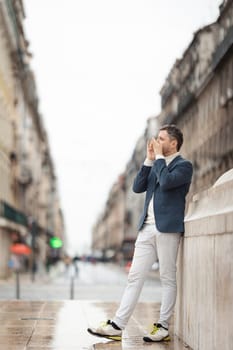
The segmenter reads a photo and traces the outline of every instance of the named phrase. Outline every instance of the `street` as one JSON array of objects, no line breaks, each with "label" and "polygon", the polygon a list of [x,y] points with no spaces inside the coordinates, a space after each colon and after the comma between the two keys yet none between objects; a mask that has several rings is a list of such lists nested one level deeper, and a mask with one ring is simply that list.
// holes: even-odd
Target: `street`
[{"label": "street", "polygon": [[137,305],[127,327],[123,333],[123,337],[121,342],[110,341],[104,338],[99,338],[91,335],[87,332],[87,328],[93,325],[97,325],[102,321],[107,319],[113,315],[123,292],[127,279],[127,273],[124,268],[113,264],[78,262],[78,274],[75,278],[74,287],[74,300],[65,300],[70,298],[70,290],[72,271],[67,270],[61,265],[51,269],[49,276],[36,276],[35,282],[31,282],[29,274],[20,275],[20,300],[14,300],[16,295],[15,278],[0,282],[0,318],[3,325],[0,334],[0,350],[50,349],[63,350],[78,349],[76,350],[113,349],[118,350],[144,349],[146,345],[150,345],[150,349],[163,350],[183,350],[187,348],[173,333],[173,318],[172,318],[170,330],[172,341],[164,344],[144,344],[142,337],[151,329],[151,325],[158,316],[160,307],[161,289],[157,271],[150,271]]},{"label": "street", "polygon": [[[119,302],[127,280],[127,273],[124,268],[113,264],[106,264],[100,263],[94,264],[87,262],[78,262],[78,273],[74,280],[73,289],[73,299],[86,300],[94,300],[110,302]],[[20,299],[25,300],[64,300],[71,299],[71,280],[72,273],[65,271],[64,266],[58,266],[51,270],[49,276],[36,276],[35,281],[31,283],[30,274],[24,274],[20,275]],[[140,302],[160,302],[161,293],[161,289],[157,271],[152,271],[149,273],[139,300]],[[16,283],[14,275],[8,281],[0,280],[0,299],[4,300],[9,299],[16,299]]]}]

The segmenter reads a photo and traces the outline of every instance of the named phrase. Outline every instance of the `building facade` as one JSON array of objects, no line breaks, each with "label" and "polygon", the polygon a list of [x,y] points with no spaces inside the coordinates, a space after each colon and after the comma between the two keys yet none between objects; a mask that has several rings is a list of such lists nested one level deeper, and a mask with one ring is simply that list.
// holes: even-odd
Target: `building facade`
[{"label": "building facade", "polygon": [[168,123],[175,123],[183,130],[185,141],[182,151],[183,155],[192,161],[194,168],[194,176],[190,193],[195,193],[212,185],[220,175],[233,166],[233,140],[231,136],[233,129],[233,5],[232,1],[225,1],[220,7],[220,15],[216,22],[198,31],[181,59],[176,61],[161,91],[162,111],[159,119],[161,124]]},{"label": "building facade", "polygon": [[48,237],[55,235],[63,239],[64,233],[64,223],[61,210],[54,167],[49,147],[48,139],[39,110],[39,102],[34,75],[30,67],[30,59],[29,44],[24,34],[23,23],[25,16],[22,0],[2,0],[0,4],[0,170],[0,277],[6,277],[8,273],[8,264],[10,257],[10,250],[11,244],[17,241],[30,245],[33,253],[29,259],[29,264],[36,264],[38,268],[43,266],[46,262],[48,249]]},{"label": "building facade", "polygon": [[93,229],[94,234],[92,244],[92,249],[94,256],[107,260],[112,258],[119,259],[119,255],[121,251],[124,229],[125,202],[125,189],[124,191],[125,181],[124,176],[120,175],[118,179],[113,185],[110,191],[104,210],[100,216]]},{"label": "building facade", "polygon": [[[146,155],[146,143],[149,138],[156,135],[161,125],[169,123],[174,123],[183,130],[185,140],[181,152],[184,157],[192,161],[194,168],[194,175],[189,195],[187,199],[189,201],[193,194],[212,186],[218,177],[226,171],[233,167],[233,39],[233,1],[225,0],[220,7],[220,13],[217,21],[195,32],[192,41],[185,51],[181,59],[176,60],[161,89],[161,110],[160,115],[149,119],[145,131],[137,143],[132,156],[126,167],[125,174],[125,191],[124,202],[125,212],[122,239],[122,251],[126,250],[123,245],[127,244],[127,251],[132,252],[137,233],[137,223],[141,212],[144,199],[144,195],[135,195],[132,191],[132,182]],[[100,219],[99,223],[104,231],[106,216],[104,221]],[[97,230],[93,229],[93,239]]]}]

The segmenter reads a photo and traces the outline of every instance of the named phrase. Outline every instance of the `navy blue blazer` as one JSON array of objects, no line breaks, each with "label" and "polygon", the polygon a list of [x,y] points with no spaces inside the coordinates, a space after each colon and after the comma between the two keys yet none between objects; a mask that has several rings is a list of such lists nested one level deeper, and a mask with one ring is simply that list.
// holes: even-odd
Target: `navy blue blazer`
[{"label": "navy blue blazer", "polygon": [[146,197],[143,212],[139,222],[138,229],[141,230],[143,226],[146,217],[149,204],[153,194],[153,203],[156,227],[161,232],[169,233],[176,232],[184,233],[184,227],[185,198],[189,190],[193,171],[192,163],[186,160],[179,155],[170,162],[168,166],[166,164],[165,159],[157,159],[154,163],[152,167],[143,165],[139,171],[134,181],[133,190],[136,193],[141,193],[146,191]]}]

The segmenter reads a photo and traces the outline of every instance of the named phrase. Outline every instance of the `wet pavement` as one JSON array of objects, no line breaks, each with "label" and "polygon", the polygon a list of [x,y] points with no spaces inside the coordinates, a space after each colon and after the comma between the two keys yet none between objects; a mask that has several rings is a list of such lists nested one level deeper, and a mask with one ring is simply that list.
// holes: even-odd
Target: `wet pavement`
[{"label": "wet pavement", "polygon": [[88,326],[95,326],[107,319],[112,317],[118,305],[117,303],[109,302],[76,300],[70,301],[19,301],[15,300],[7,301],[0,301],[0,350],[90,350],[99,349],[118,350],[122,349],[127,350],[143,350],[188,350],[189,348],[180,342],[173,334],[173,325],[171,324],[170,332],[172,340],[166,343],[144,343],[142,338],[153,322],[157,320],[159,313],[160,303],[139,303],[127,327],[123,333],[123,337],[122,342],[111,341],[89,335],[86,330]]},{"label": "wet pavement", "polygon": [[[79,262],[79,272],[75,278],[73,285],[73,299],[82,300],[98,300],[110,302],[119,302],[123,293],[127,279],[127,271],[122,267],[112,264],[104,264],[100,263],[96,264],[85,263]],[[63,266],[57,266],[51,271],[50,275],[46,274],[42,275],[36,274],[34,283],[32,282],[30,274],[20,274],[19,278],[20,284],[20,300],[49,300],[54,301],[54,299],[59,300],[70,299],[71,295],[71,279],[69,273],[64,272]],[[160,302],[161,298],[161,286],[157,271],[151,271],[143,288],[139,301],[144,302]],[[8,300],[17,298],[16,289],[16,282],[15,275],[14,274],[7,280],[0,280],[0,299]]]}]

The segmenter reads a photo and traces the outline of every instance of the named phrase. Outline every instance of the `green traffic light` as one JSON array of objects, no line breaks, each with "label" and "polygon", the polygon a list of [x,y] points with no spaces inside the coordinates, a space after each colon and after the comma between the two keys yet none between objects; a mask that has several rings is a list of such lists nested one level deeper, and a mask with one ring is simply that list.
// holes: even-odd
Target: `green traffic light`
[{"label": "green traffic light", "polygon": [[63,244],[62,240],[60,238],[56,237],[52,237],[50,240],[50,246],[55,249],[61,248]]}]

